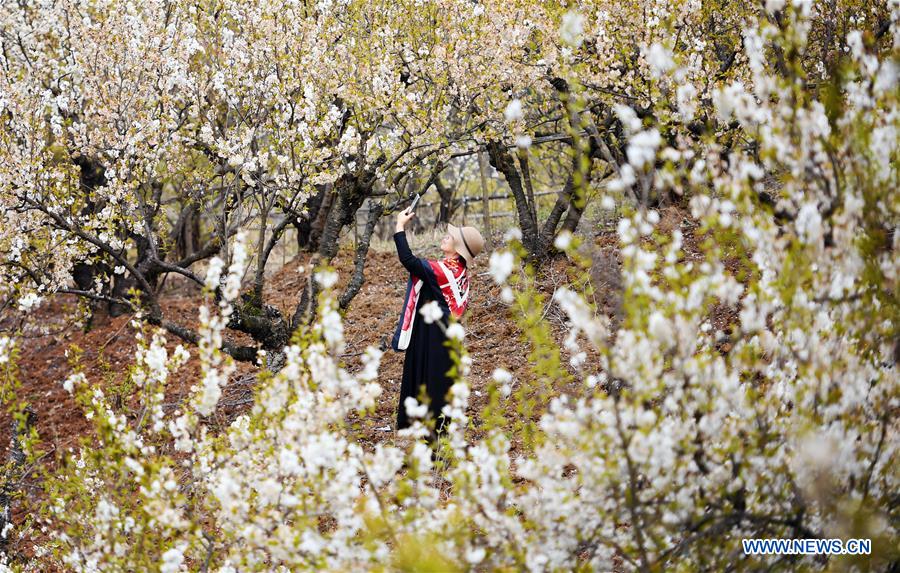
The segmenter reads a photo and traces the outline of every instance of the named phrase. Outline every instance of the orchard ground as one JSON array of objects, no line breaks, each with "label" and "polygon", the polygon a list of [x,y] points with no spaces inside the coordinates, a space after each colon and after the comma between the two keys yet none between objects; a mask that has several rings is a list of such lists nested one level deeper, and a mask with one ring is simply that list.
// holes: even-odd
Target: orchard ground
[{"label": "orchard ground", "polygon": [[[41,439],[39,449],[47,453],[41,462],[52,465],[58,455],[78,448],[81,439],[90,434],[91,425],[72,396],[61,385],[71,371],[70,358],[76,347],[81,349],[80,363],[90,384],[100,385],[133,422],[140,413],[136,394],[128,384],[128,374],[137,344],[131,313],[111,318],[101,304],[95,311],[90,329],[86,333],[72,317],[78,303],[72,295],[51,296],[27,318],[32,325],[23,340],[19,362],[23,397],[36,413],[36,427]],[[344,323],[346,344],[344,357],[351,371],[361,367],[360,356],[368,346],[386,347],[378,378],[382,391],[374,413],[349,421],[357,430],[360,442],[369,447],[395,439],[394,429],[404,354],[389,349],[408,276],[398,260],[392,241],[374,241],[368,255],[363,288],[346,311]],[[494,284],[487,270],[488,253],[478,259],[467,313],[463,321],[466,331],[465,345],[472,360],[469,382],[472,391],[468,412],[472,440],[479,437],[479,413],[487,399],[485,388],[495,368],[503,367],[514,375],[513,388],[533,382],[528,360],[530,345],[500,299],[500,288]],[[206,422],[215,431],[220,430],[252,405],[255,379],[260,367],[239,361],[215,413]],[[566,271],[571,265],[562,254],[540,267],[536,284],[544,299],[543,316],[560,348],[566,332],[566,316],[551,299],[554,289],[569,284]],[[305,283],[310,255],[303,253],[273,271],[266,284],[266,299],[289,315]],[[174,274],[168,280],[161,300],[166,313],[195,328],[198,324],[197,309],[203,297],[198,288]],[[196,348],[167,333],[167,347],[170,353],[181,343],[192,352],[191,359],[167,383],[165,406],[167,413],[182,406],[190,394],[192,385],[199,381],[200,366]],[[694,224],[684,210],[672,206],[663,211],[659,230],[665,234],[680,226],[685,238],[685,257],[699,256]],[[619,262],[616,233],[611,229],[588,236],[581,232],[582,249],[596,260]],[[591,273],[597,306],[614,312],[615,289],[595,273]],[[350,276],[354,262],[352,244],[345,244],[334,261],[341,287]],[[426,232],[411,239],[416,256],[436,256],[438,239]],[[714,309],[711,326],[727,334],[735,316]],[[9,446],[10,416],[5,412],[0,423],[4,460]],[[555,393],[579,394],[580,383],[556,383]],[[240,343],[252,342],[246,334],[227,330],[227,336]],[[574,374],[563,349],[563,363]],[[589,355],[586,365],[590,369],[595,357]],[[513,451],[519,450],[519,442],[513,438]],[[509,410],[507,419],[515,419],[516,413]],[[720,350],[728,352],[727,341]]]}]

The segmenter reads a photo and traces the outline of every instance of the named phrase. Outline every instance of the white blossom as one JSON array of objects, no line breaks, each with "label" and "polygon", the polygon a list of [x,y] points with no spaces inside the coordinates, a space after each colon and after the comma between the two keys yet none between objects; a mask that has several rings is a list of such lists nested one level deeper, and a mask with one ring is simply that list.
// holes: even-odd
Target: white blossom
[{"label": "white blossom", "polygon": [[23,296],[19,298],[18,303],[18,309],[21,311],[28,312],[40,304],[42,297],[33,292],[28,292]]},{"label": "white blossom", "polygon": [[513,254],[508,251],[493,251],[489,259],[489,271],[495,283],[499,285],[504,284],[512,272],[515,264],[515,259]]},{"label": "white blossom", "polygon": [[797,216],[796,223],[798,234],[803,241],[808,244],[815,244],[821,241],[823,235],[822,220],[817,207],[814,203],[806,203],[801,208]]},{"label": "white blossom", "polygon": [[636,134],[630,138],[626,151],[629,163],[635,168],[639,169],[643,167],[654,160],[657,149],[662,141],[659,131],[655,128],[649,130],[643,131]]},{"label": "white blossom", "polygon": [[432,300],[421,307],[419,311],[426,323],[429,324],[433,323],[439,320],[443,317],[443,312],[437,302],[437,301]]},{"label": "white blossom", "polygon": [[413,397],[410,396],[405,399],[404,404],[407,414],[411,418],[424,418],[428,411],[428,408],[427,404],[419,404],[417,400]]},{"label": "white blossom", "polygon": [[632,107],[619,104],[615,104],[612,108],[621,122],[627,133],[631,134],[636,133],[642,129],[642,123]]},{"label": "white blossom", "polygon": [[508,371],[502,368],[497,368],[493,370],[492,376],[493,380],[500,384],[509,383],[512,379],[512,374]]},{"label": "white blossom", "polygon": [[520,120],[524,117],[523,109],[521,100],[517,99],[513,99],[508,103],[504,112],[504,116],[507,122],[514,122]]},{"label": "white blossom", "polygon": [[532,138],[527,135],[521,135],[516,137],[515,144],[517,148],[522,149],[527,149],[531,147],[532,143]]},{"label": "white blossom", "polygon": [[6,336],[0,336],[0,364],[5,364],[9,362],[10,355],[9,355],[14,345],[13,340]]},{"label": "white blossom", "polygon": [[486,550],[482,547],[474,547],[467,551],[466,556],[466,561],[471,564],[475,565],[483,561],[486,555]]},{"label": "white blossom", "polygon": [[675,67],[671,52],[666,48],[657,42],[652,44],[647,50],[645,56],[650,66],[652,76],[658,78]]},{"label": "white blossom", "polygon": [[573,236],[572,233],[566,230],[558,234],[554,241],[554,246],[558,249],[563,251],[568,249],[571,244]]},{"label": "white blossom", "polygon": [[675,343],[674,332],[670,323],[660,311],[655,311],[649,318],[648,331],[655,339],[659,341],[664,348],[669,348]]},{"label": "white blossom", "polygon": [[514,240],[521,241],[522,237],[521,230],[517,227],[514,226],[509,228],[504,234],[504,241],[508,243]]},{"label": "white blossom", "polygon": [[324,289],[328,289],[332,287],[337,283],[338,277],[337,273],[330,271],[319,271],[314,274],[316,280]]},{"label": "white blossom", "polygon": [[177,547],[172,548],[163,553],[160,568],[161,573],[176,573],[182,570],[182,566],[184,562],[183,550]]},{"label": "white blossom", "polygon": [[697,104],[696,98],[697,94],[697,88],[691,83],[683,83],[676,88],[676,97],[679,113],[683,121],[687,122],[692,120],[696,114]]},{"label": "white blossom", "polygon": [[[891,291],[899,272],[900,234],[892,233],[897,147],[896,54],[900,3],[890,0],[886,46],[866,44],[872,14],[839,7],[833,17],[860,31],[832,40],[848,48],[838,78],[820,62],[822,13],[810,0],[766,1],[764,7],[735,4],[716,18],[743,38],[721,86],[713,78],[722,38],[709,34],[700,4],[594,7],[589,14],[486,4],[444,3],[436,21],[407,6],[322,0],[311,11],[298,4],[227,5],[217,20],[199,5],[142,2],[72,12],[66,2],[8,3],[4,32],[22,43],[3,55],[0,203],[8,217],[0,241],[10,265],[0,267],[0,288],[12,302],[29,291],[43,296],[67,287],[76,262],[117,264],[70,229],[81,229],[130,257],[146,230],[143,212],[156,212],[152,240],[167,250],[180,204],[143,205],[146,175],[161,176],[165,197],[191,198],[206,231],[225,213],[229,230],[297,191],[295,206],[306,204],[315,187],[371,170],[377,187],[474,149],[485,138],[525,143],[524,101],[536,130],[567,120],[618,138],[610,165],[591,171],[601,207],[623,211],[610,229],[584,227],[617,257],[614,274],[579,268],[574,281],[551,264],[511,281],[518,248],[492,256],[490,274],[498,283],[506,327],[478,339],[476,355],[459,344],[459,373],[492,371],[486,386],[454,382],[442,411],[450,421],[437,449],[426,443],[428,405],[405,399],[413,424],[394,437],[379,398],[381,349],[345,352],[343,315],[335,299],[336,272],[322,271],[314,324],[277,353],[282,369],[237,380],[235,362],[222,348],[244,271],[257,255],[240,235],[208,263],[196,331],[197,376],[185,371],[190,396],[172,396],[165,384],[190,356],[183,347],[169,354],[161,333],[140,327],[133,363],[120,373],[135,390],[126,409],[112,406],[92,369],[57,374],[95,428],[90,451],[73,452],[48,480],[47,521],[35,548],[35,571],[59,557],[58,568],[86,571],[156,569],[178,572],[205,561],[217,572],[390,569],[407,557],[396,549],[411,534],[454,565],[483,570],[615,570],[637,566],[675,570],[747,568],[734,540],[804,530],[828,532],[847,522],[887,540],[897,529],[885,510],[898,486],[892,464],[899,446],[890,422],[896,396]],[[80,209],[77,166],[60,158],[70,151],[99,162],[108,181],[91,189],[97,212]],[[516,377],[483,348],[517,335],[536,363],[515,364]],[[594,125],[584,106],[600,102],[629,101],[613,108],[622,127]],[[14,376],[15,340],[0,335],[1,371]],[[783,64],[771,46],[784,46],[810,69]],[[647,43],[642,58],[621,49],[623,39]],[[825,105],[819,84],[832,84],[840,105]],[[559,163],[561,147],[541,146],[541,160]],[[731,523],[736,496],[752,520]],[[462,162],[460,176],[477,184],[477,165]],[[686,525],[711,523],[701,538],[684,535]],[[487,397],[498,425],[477,418]],[[568,93],[547,86],[547,74],[567,80]],[[222,399],[242,405],[230,425],[231,406],[216,412]],[[464,328],[452,322],[445,334],[463,340]],[[689,133],[697,117],[705,118],[703,135]],[[566,234],[553,243],[571,250],[575,238]],[[536,296],[552,283],[552,303]],[[828,568],[829,562],[807,561],[810,569]],[[590,202],[584,219],[599,223]],[[514,224],[505,240],[523,239]],[[107,288],[100,272],[91,288]]]},{"label": "white blossom", "polygon": [[64,380],[62,384],[64,389],[70,394],[74,394],[74,389],[76,384],[83,384],[87,382],[85,375],[81,372],[73,374],[69,376]]},{"label": "white blossom", "polygon": [[461,324],[457,323],[451,323],[447,328],[446,333],[447,337],[453,339],[462,340],[465,335],[465,331]]},{"label": "white blossom", "polygon": [[583,41],[584,21],[584,17],[579,13],[572,11],[568,11],[563,16],[559,31],[561,39],[567,44],[574,47],[579,47]]},{"label": "white blossom", "polygon": [[205,281],[205,286],[210,289],[213,290],[219,286],[222,271],[224,267],[224,261],[216,255],[209,260]]}]

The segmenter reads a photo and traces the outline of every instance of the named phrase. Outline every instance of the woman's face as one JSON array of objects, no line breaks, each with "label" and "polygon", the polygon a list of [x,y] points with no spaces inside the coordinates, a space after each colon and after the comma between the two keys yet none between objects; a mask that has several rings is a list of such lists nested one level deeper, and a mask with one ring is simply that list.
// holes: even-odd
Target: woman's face
[{"label": "woman's face", "polygon": [[445,234],[440,244],[441,249],[445,254],[450,255],[456,252],[455,247],[455,242],[448,230]]}]

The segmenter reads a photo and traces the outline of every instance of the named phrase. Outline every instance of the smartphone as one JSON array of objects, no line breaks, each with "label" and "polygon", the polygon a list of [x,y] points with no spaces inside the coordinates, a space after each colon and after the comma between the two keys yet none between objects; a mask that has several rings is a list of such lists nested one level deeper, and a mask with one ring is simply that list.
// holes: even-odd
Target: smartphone
[{"label": "smartphone", "polygon": [[417,193],[412,202],[408,208],[410,212],[415,209],[416,205],[418,202],[420,198],[420,194]]}]

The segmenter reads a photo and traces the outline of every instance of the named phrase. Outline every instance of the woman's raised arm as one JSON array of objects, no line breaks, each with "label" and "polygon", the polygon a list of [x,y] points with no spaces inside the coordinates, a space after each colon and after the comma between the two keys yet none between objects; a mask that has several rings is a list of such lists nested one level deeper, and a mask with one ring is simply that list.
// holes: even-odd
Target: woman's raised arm
[{"label": "woman's raised arm", "polygon": [[395,229],[394,239],[400,261],[407,270],[414,276],[427,281],[427,276],[424,267],[424,262],[413,254],[410,249],[405,234],[405,224],[415,216],[414,212],[407,208],[397,214]]},{"label": "woman's raised arm", "polygon": [[409,247],[404,230],[396,231],[393,236],[397,250],[399,261],[412,275],[424,280],[428,279],[424,267],[424,263],[412,253]]}]

